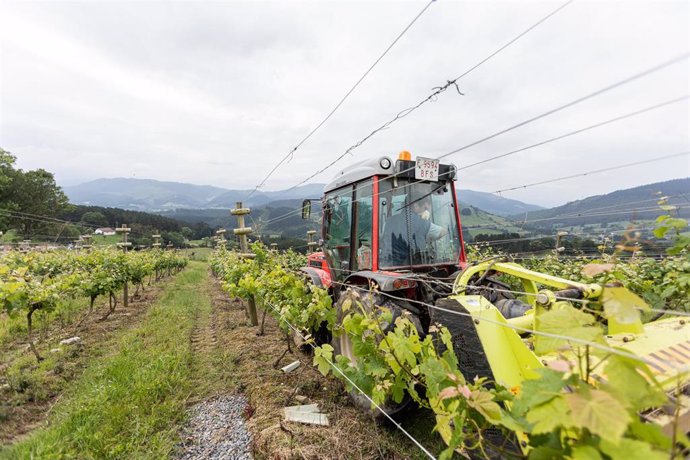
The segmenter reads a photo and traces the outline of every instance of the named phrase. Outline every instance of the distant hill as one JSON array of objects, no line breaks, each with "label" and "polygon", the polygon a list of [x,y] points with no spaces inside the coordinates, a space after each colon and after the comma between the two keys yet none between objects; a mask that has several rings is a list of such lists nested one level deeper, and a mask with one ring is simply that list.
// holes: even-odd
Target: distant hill
[{"label": "distant hill", "polygon": [[664,213],[657,204],[658,199],[664,196],[669,196],[668,204],[679,206],[678,215],[684,217],[690,217],[690,178],[684,178],[650,184],[628,189],[616,191],[608,194],[592,196],[581,200],[577,200],[554,208],[513,215],[511,218],[517,222],[527,221],[526,227],[545,229],[564,226],[574,226],[626,221],[651,220]]},{"label": "distant hill", "polygon": [[322,194],[323,184],[310,184],[290,190],[270,192],[256,192],[249,197],[251,190],[233,190],[205,185],[160,181],[148,179],[120,178],[99,179],[78,185],[62,187],[73,204],[122,208],[126,209],[150,212],[158,212],[176,209],[231,208],[238,201],[243,201],[245,205],[252,206],[264,205],[273,201],[286,199],[317,198]]},{"label": "distant hill", "polygon": [[461,189],[456,191],[460,202],[480,209],[489,213],[500,216],[508,216],[516,214],[540,210],[545,208],[535,205],[524,203],[520,201],[501,197],[492,193],[480,192],[467,189]]},{"label": "distant hill", "polygon": [[[174,210],[199,209],[227,209],[235,206],[236,201],[242,201],[246,206],[257,207],[269,205],[283,207],[285,200],[294,200],[299,206],[299,200],[306,198],[320,198],[323,191],[324,184],[309,184],[289,190],[266,192],[259,191],[250,196],[251,190],[234,190],[205,185],[196,185],[184,183],[168,182],[146,179],[122,178],[100,179],[75,186],[62,187],[72,203],[82,205],[113,207],[150,212],[169,213]],[[470,190],[458,190],[459,199],[465,206],[473,206],[493,214],[503,216],[537,210],[542,208],[515,200],[503,198],[492,194]]]},{"label": "distant hill", "polygon": [[473,206],[463,206],[461,209],[461,220],[464,239],[469,242],[473,241],[475,236],[480,234],[489,235],[512,233],[520,233],[521,229],[512,221],[504,217],[489,213],[483,210]]},{"label": "distant hill", "polygon": [[145,179],[120,178],[112,179],[99,179],[78,185],[63,187],[65,193],[73,204],[122,208],[126,209],[144,211],[157,211],[165,209],[205,207],[207,203],[228,192],[224,189],[210,186],[204,186],[172,182],[167,182]]}]

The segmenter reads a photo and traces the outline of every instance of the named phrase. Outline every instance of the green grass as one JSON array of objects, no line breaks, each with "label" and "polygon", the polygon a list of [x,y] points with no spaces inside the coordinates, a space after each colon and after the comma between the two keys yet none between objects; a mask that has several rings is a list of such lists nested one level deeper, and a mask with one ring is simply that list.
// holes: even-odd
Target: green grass
[{"label": "green grass", "polygon": [[209,296],[199,295],[199,285],[208,279],[206,264],[192,262],[187,270],[178,275],[153,306],[140,326],[125,332],[114,343],[112,351],[95,360],[76,382],[54,409],[47,428],[35,432],[27,439],[5,450],[0,451],[0,458],[14,459],[35,458],[163,458],[168,456],[176,445],[179,425],[184,418],[186,401],[197,391],[194,384],[200,369],[195,369],[190,335],[200,315],[208,315],[211,308]]},{"label": "green grass", "polygon": [[197,248],[192,248],[182,249],[181,252],[191,260],[203,261],[207,261],[209,257],[212,254],[213,250],[212,248],[195,247]]},{"label": "green grass", "polygon": [[96,246],[110,246],[115,245],[120,242],[122,242],[122,235],[93,235],[92,244]]}]

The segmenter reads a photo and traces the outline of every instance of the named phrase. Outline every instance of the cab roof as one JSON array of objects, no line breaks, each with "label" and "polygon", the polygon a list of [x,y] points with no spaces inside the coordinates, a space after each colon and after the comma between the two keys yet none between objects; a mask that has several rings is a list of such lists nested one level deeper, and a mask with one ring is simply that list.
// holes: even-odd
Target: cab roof
[{"label": "cab roof", "polygon": [[[377,175],[392,175],[395,163],[389,156],[382,156],[377,158],[362,161],[349,166],[338,172],[332,180],[325,186],[324,191],[326,193],[346,185]],[[384,169],[381,165],[386,163],[382,160],[388,160],[389,167]]]}]

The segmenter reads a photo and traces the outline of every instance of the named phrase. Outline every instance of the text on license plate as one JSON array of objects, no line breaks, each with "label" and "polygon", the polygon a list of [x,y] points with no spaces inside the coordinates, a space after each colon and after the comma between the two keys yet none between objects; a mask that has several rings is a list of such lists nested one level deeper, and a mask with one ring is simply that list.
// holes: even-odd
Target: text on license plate
[{"label": "text on license plate", "polygon": [[419,157],[416,159],[415,172],[415,179],[419,180],[430,181],[438,181],[439,167],[440,161],[436,159],[431,159]]}]

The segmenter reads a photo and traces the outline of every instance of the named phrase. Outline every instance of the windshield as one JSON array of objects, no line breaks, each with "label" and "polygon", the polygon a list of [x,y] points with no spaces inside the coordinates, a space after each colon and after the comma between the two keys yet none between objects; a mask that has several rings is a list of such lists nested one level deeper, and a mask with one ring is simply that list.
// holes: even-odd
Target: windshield
[{"label": "windshield", "polygon": [[393,187],[393,178],[380,181],[379,196],[379,265],[384,268],[418,265],[429,265],[455,263],[459,261],[460,241],[451,184],[441,183],[423,183],[408,179],[398,179],[397,187]]}]

